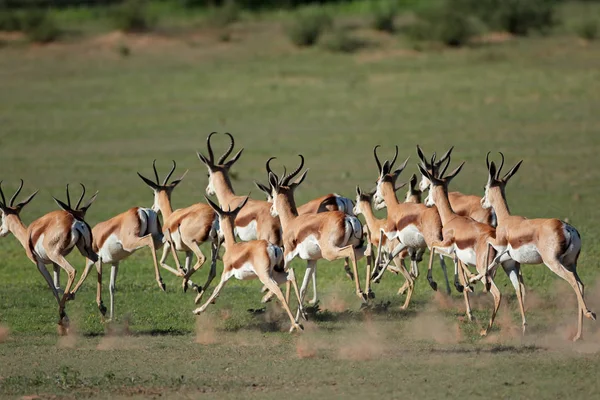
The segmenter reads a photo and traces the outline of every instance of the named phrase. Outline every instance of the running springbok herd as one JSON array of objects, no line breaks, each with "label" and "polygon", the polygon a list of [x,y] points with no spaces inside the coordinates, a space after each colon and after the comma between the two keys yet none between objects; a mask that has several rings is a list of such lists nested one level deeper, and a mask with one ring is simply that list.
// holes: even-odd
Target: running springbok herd
[{"label": "running springbok herd", "polygon": [[[486,156],[488,177],[483,198],[449,191],[449,184],[460,172],[465,162],[447,174],[451,159],[452,147],[437,161],[435,153],[428,159],[417,145],[421,181],[414,175],[410,178],[405,202],[399,202],[396,192],[407,184],[396,183],[409,159],[396,168],[397,146],[392,160],[380,161],[375,146],[374,153],[378,175],[375,188],[367,192],[356,186],[356,202],[335,194],[328,194],[297,207],[293,196],[308,174],[301,154],[299,166],[290,173],[279,176],[271,169],[272,156],[266,163],[268,184],[253,182],[267,196],[265,201],[234,194],[229,171],[240,158],[243,148],[230,158],[234,145],[234,137],[227,132],[230,144],[226,152],[216,160],[211,146],[212,132],[207,139],[207,155],[197,154],[208,170],[207,195],[218,198],[173,211],[171,194],[186,175],[169,182],[176,168],[174,160],[171,170],[161,182],[154,162],[154,180],[138,175],[154,192],[153,208],[134,207],[92,228],[85,222],[86,213],[97,196],[97,192],[82,206],[86,192],[83,184],[81,195],[73,208],[67,184],[66,202],[54,198],[61,210],[48,213],[26,227],[20,218],[21,211],[36,195],[37,191],[15,205],[15,201],[23,186],[23,181],[8,203],[0,185],[2,223],[0,237],[13,233],[47,282],[58,303],[59,333],[66,333],[70,322],[65,311],[66,303],[73,299],[94,265],[97,272],[97,305],[103,316],[113,319],[115,285],[120,262],[140,248],[150,247],[158,287],[165,290],[159,266],[182,278],[183,291],[192,288],[197,292],[195,303],[199,304],[216,274],[217,259],[222,258],[223,268],[220,281],[209,298],[192,312],[199,315],[215,300],[229,279],[258,279],[263,283],[264,303],[276,295],[289,317],[292,331],[301,330],[300,319],[307,319],[303,307],[308,286],[312,277],[313,297],[309,303],[317,303],[316,261],[345,259],[345,273],[354,281],[356,294],[364,304],[374,297],[370,282],[378,282],[386,270],[401,275],[406,279],[398,294],[407,293],[402,309],[408,307],[419,272],[418,264],[427,248],[430,252],[427,277],[431,288],[438,290],[432,275],[432,263],[437,252],[444,274],[447,293],[450,287],[444,259],[449,258],[454,262],[454,287],[464,295],[467,318],[472,320],[469,298],[473,283],[481,282],[494,299],[490,321],[480,334],[485,335],[492,326],[501,302],[501,293],[493,281],[498,267],[502,267],[515,289],[525,334],[524,286],[520,264],[543,264],[573,287],[578,301],[578,326],[574,341],[582,337],[583,316],[596,320],[584,301],[584,287],[576,271],[581,245],[580,235],[574,227],[557,219],[532,219],[511,215],[506,196],[506,184],[519,169],[522,160],[503,175],[504,155],[498,167]],[[210,242],[211,256],[208,280],[201,286],[192,282],[191,277],[207,261],[199,245]],[[85,269],[75,285],[76,269],[64,258],[76,247],[86,260]],[[110,310],[102,301],[102,264],[110,264]],[[306,260],[307,267],[299,289],[291,262],[296,257]],[[361,287],[356,262],[364,257],[366,261],[365,291]],[[297,314],[293,314],[289,306],[292,286],[298,303]],[[61,290],[59,277],[61,267],[69,275],[65,287]],[[387,219],[378,219],[372,211],[387,208]],[[185,253],[185,265],[181,266],[176,252]],[[173,256],[175,268],[166,263],[169,253]],[[163,251],[159,261],[155,251],[162,246]],[[425,190],[429,191],[423,204],[420,197]],[[52,265],[54,274],[50,276],[47,265]],[[408,270],[404,262],[408,257],[411,264]],[[364,226],[358,218],[361,213],[365,219]],[[285,295],[279,287],[286,283]],[[222,245],[225,253],[218,256]]]}]

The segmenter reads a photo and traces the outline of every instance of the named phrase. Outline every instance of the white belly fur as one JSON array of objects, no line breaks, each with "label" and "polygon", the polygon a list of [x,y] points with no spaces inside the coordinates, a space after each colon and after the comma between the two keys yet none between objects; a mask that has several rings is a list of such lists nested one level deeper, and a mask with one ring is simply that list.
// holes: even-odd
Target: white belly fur
[{"label": "white belly fur", "polygon": [[396,236],[400,241],[400,242],[404,244],[408,247],[417,248],[423,248],[427,247],[425,240],[423,236],[416,226],[412,225],[408,225],[408,226],[398,233]]},{"label": "white belly fur", "polygon": [[257,239],[257,225],[256,220],[252,220],[247,226],[243,227],[237,227],[235,228],[235,232],[242,241],[246,241],[255,240]]},{"label": "white belly fur", "polygon": [[101,248],[99,249],[98,254],[101,259],[103,263],[110,263],[117,262],[125,258],[131,254],[124,250],[122,244],[117,235],[111,234],[106,240]]},{"label": "white belly fur", "polygon": [[456,248],[455,251],[458,258],[461,261],[465,264],[469,266],[476,266],[477,260],[475,252],[472,248],[463,249],[463,250]]},{"label": "white belly fur", "polygon": [[522,264],[539,264],[543,262],[541,257],[535,245],[533,244],[528,244],[522,246],[517,249],[513,249],[509,244],[508,248],[510,257],[514,260]]},{"label": "white belly fur", "polygon": [[314,235],[310,235],[304,239],[304,241],[297,245],[293,253],[302,259],[307,260],[316,260],[322,258],[321,251],[318,241]]},{"label": "white belly fur", "polygon": [[246,280],[256,278],[256,274],[254,268],[252,264],[248,262],[245,262],[240,268],[233,270],[233,274],[236,279],[241,280]]},{"label": "white belly fur", "polygon": [[34,247],[34,249],[38,259],[46,264],[51,263],[47,255],[44,247],[43,246],[44,234],[41,234],[37,242]]}]

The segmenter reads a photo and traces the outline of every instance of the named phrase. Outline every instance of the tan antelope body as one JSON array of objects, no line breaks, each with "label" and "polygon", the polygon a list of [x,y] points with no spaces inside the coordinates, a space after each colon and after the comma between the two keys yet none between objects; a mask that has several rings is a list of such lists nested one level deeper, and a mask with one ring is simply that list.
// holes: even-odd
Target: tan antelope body
[{"label": "tan antelope body", "polygon": [[[270,210],[271,204],[266,201],[249,199],[247,204],[238,214],[235,220],[235,232],[242,241],[262,239],[276,245],[281,245],[281,226],[278,218],[271,215]],[[232,134],[226,133],[230,139],[230,145],[227,151],[215,162],[210,138],[216,133],[212,132],[207,139],[208,158],[198,153],[199,159],[207,166],[209,174],[209,182],[206,189],[207,195],[216,195],[219,202],[223,207],[234,207],[242,201],[244,197],[235,195],[229,176],[229,170],[239,158],[243,150],[242,148],[231,160],[226,162],[234,147],[235,143]]]},{"label": "tan antelope body", "polygon": [[356,259],[364,255],[362,224],[355,216],[350,216],[340,211],[332,211],[315,214],[298,215],[294,197],[294,191],[302,182],[306,176],[307,169],[301,176],[297,182],[291,183],[292,179],[300,172],[304,164],[304,158],[300,155],[301,161],[300,166],[293,172],[279,179],[269,168],[269,181],[273,195],[272,214],[279,216],[282,225],[285,266],[287,270],[291,261],[296,257],[307,261],[307,268],[300,291],[300,299],[299,316],[309,280],[315,269],[317,261],[323,258],[331,261],[342,258],[350,258],[352,265],[356,288],[356,293],[362,301],[366,301],[367,297],[361,290],[357,269]]},{"label": "tan antelope body", "polygon": [[[432,244],[428,276],[432,276],[430,271],[434,253],[438,248],[448,253],[454,253],[463,266],[475,266],[483,283],[487,286],[489,281],[490,292],[494,300],[494,305],[491,317],[487,327],[481,331],[481,335],[486,335],[493,323],[501,302],[501,294],[493,279],[493,273],[488,281],[488,266],[490,257],[495,257],[495,251],[489,251],[488,241],[495,238],[495,229],[487,224],[476,221],[469,217],[459,215],[454,212],[448,199],[448,183],[461,171],[464,162],[446,177],[441,176],[446,170],[441,171],[439,176],[435,176],[429,173],[422,164],[418,165],[421,172],[430,182],[430,193],[428,197],[437,208],[443,225],[443,240]],[[467,316],[472,321],[472,315],[467,291],[463,291]],[[524,311],[519,285],[516,289],[522,315],[524,320]]]},{"label": "tan antelope body", "polygon": [[[14,207],[13,204],[23,185],[21,180],[21,185],[8,204],[0,187],[2,218],[2,230],[0,235],[5,236],[10,230],[15,235],[24,248],[29,259],[36,265],[52,291],[57,301],[59,308],[59,333],[65,334],[69,325],[69,319],[65,312],[65,306],[70,297],[70,290],[76,276],[76,269],[65,259],[76,246],[84,257],[97,261],[98,257],[92,247],[92,230],[84,220],[85,214],[98,194],[96,193],[83,207],[79,208],[85,194],[85,188],[82,184],[83,192],[75,208],[71,208],[69,190],[67,185],[67,204],[53,198],[63,210],[50,212],[34,221],[26,229],[19,217],[19,211],[35,196],[36,192],[27,199]],[[68,278],[62,297],[45,266],[51,263],[56,269],[61,268],[67,272]]]},{"label": "tan antelope body", "polygon": [[111,271],[109,289],[110,297],[109,320],[114,319],[114,299],[116,287],[116,280],[120,262],[128,257],[136,251],[144,247],[150,248],[154,266],[155,278],[160,288],[164,291],[165,287],[159,271],[156,255],[156,248],[160,248],[163,243],[163,236],[160,222],[157,213],[151,209],[138,207],[134,207],[106,221],[101,222],[94,226],[92,231],[93,239],[93,249],[98,255],[98,261],[88,259],[86,267],[76,286],[70,294],[74,296],[87,277],[93,265],[96,264],[98,277],[97,284],[97,304],[101,314],[105,315],[107,311],[102,299],[102,286],[103,264],[111,264]]},{"label": "tan antelope body", "polygon": [[[488,241],[498,253],[489,268],[494,269],[498,263],[511,259],[522,264],[544,264],[552,271],[571,285],[576,295],[578,303],[578,328],[573,340],[582,338],[583,316],[595,320],[597,315],[588,309],[584,299],[584,286],[577,273],[577,263],[581,248],[581,238],[579,232],[573,227],[565,222],[555,219],[528,219],[510,214],[505,195],[505,188],[508,181],[518,170],[522,162],[517,163],[514,167],[501,178],[501,167],[497,171],[494,162],[488,163],[488,181],[485,188],[485,194],[481,201],[483,207],[494,209],[498,222],[495,239]],[[501,153],[503,162],[504,157]]]},{"label": "tan antelope body", "polygon": [[[375,234],[368,234],[370,245],[375,246],[378,250],[378,259],[381,258],[380,254],[389,254],[395,246],[400,243],[395,238],[392,242],[384,235],[377,234],[385,229],[387,224],[387,219],[380,219],[376,218],[371,207],[372,199],[374,192],[368,193],[362,192],[357,185],[357,192],[356,205],[354,209],[355,214],[364,216],[367,230]],[[407,309],[414,290],[414,278],[408,271],[405,266],[404,259],[410,255],[408,249],[404,249],[393,261],[396,266],[396,270],[392,270],[392,272],[401,273],[406,280],[403,286],[399,289],[398,294],[402,294],[408,290],[404,305],[400,308]],[[367,292],[369,288],[368,284],[371,278],[370,274],[367,272]],[[371,263],[371,258],[368,258],[367,262]]]},{"label": "tan antelope body", "polygon": [[[332,193],[314,199],[302,205],[297,208],[298,215],[313,214],[331,211],[341,211],[348,215],[354,215],[353,205],[351,200],[338,194]],[[317,304],[318,300],[317,291],[317,273],[315,268],[312,278],[313,297],[308,303],[312,305]],[[270,187],[255,181],[255,185],[266,194],[268,203],[273,203],[272,193]],[[344,269],[347,276],[351,279],[355,279],[350,267],[349,259],[344,259]],[[275,158],[271,157],[267,162],[267,169],[269,173],[269,162]],[[264,303],[269,300],[271,296],[266,296],[263,300]]]},{"label": "tan antelope body", "polygon": [[[219,217],[208,204],[198,203],[182,209],[173,210],[171,203],[171,195],[176,186],[181,182],[187,173],[170,183],[168,182],[177,165],[173,159],[172,169],[160,184],[154,160],[153,168],[156,181],[154,182],[138,173],[141,179],[153,190],[154,196],[153,210],[156,212],[160,211],[163,216],[163,226],[162,230],[166,238],[165,245],[160,261],[160,265],[174,274],[183,278],[182,286],[185,291],[189,287],[195,288],[198,293],[195,300],[196,304],[200,301],[216,274],[216,264],[220,245],[219,232]],[[191,275],[197,271],[205,263],[206,259],[199,246],[206,242],[211,242],[211,264],[206,283],[202,286],[195,285],[190,279]],[[166,260],[169,250],[175,261],[177,270],[166,264]],[[181,267],[176,251],[185,253],[185,268]],[[191,263],[194,255],[198,258],[193,267]]]},{"label": "tan antelope body", "polygon": [[[377,145],[373,150],[379,173],[376,190],[373,198],[374,206],[377,210],[387,207],[388,215],[386,223],[380,232],[380,236],[385,235],[388,240],[398,240],[398,244],[391,252],[390,259],[380,271],[380,276],[389,262],[405,249],[410,249],[414,251],[423,251],[427,248],[431,248],[431,244],[442,239],[442,223],[436,207],[429,208],[422,204],[406,203],[400,203],[396,197],[395,188],[396,180],[406,166],[408,159],[397,169],[392,171],[393,165],[397,157],[398,147],[392,162],[386,160],[382,166],[377,156]],[[447,280],[447,270],[444,260],[440,258],[441,265]],[[433,289],[437,291],[437,285],[429,275],[428,280]],[[419,270],[414,264],[413,269]]]},{"label": "tan antelope body", "polygon": [[194,310],[194,314],[200,314],[219,296],[220,292],[228,280],[234,277],[240,280],[245,280],[258,278],[267,288],[277,296],[290,319],[291,323],[290,331],[304,329],[295,320],[287,302],[279,288],[281,284],[292,281],[298,300],[300,301],[298,290],[293,271],[285,272],[283,262],[283,249],[265,240],[255,240],[236,243],[233,230],[235,216],[244,206],[248,200],[248,197],[232,211],[226,212],[207,198],[209,204],[219,216],[224,239],[225,252],[223,256],[224,267],[220,282],[204,305]]}]

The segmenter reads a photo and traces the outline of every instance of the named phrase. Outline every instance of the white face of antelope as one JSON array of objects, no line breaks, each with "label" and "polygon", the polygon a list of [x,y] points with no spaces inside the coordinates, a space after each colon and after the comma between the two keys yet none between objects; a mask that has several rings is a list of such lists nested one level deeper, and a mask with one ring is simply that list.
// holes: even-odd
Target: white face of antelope
[{"label": "white face of antelope", "polygon": [[377,186],[376,191],[373,197],[373,205],[375,209],[376,210],[380,210],[386,207],[386,206],[382,193],[382,182],[380,177],[377,182]]},{"label": "white face of antelope", "polygon": [[489,189],[490,191],[489,184],[488,184],[487,183],[484,189],[484,195],[481,200],[481,205],[484,209],[488,209],[492,207],[491,203],[489,199]]},{"label": "white face of antelope", "polygon": [[420,182],[419,183],[419,190],[423,191],[422,192],[427,190],[430,186],[431,182],[430,181],[426,176],[422,175],[422,178]]},{"label": "white face of antelope", "polygon": [[214,196],[216,193],[213,182],[213,175],[209,167],[208,172],[208,183],[206,188],[205,191],[208,196]]},{"label": "white face of antelope", "polygon": [[152,206],[152,210],[155,212],[160,212],[159,199],[159,193],[157,190],[153,190],[154,194],[154,201]]},{"label": "white face of antelope", "polygon": [[433,193],[434,191],[430,189],[426,198],[425,199],[424,203],[427,207],[431,207],[435,205],[435,201]]},{"label": "white face of antelope", "polygon": [[355,215],[359,215],[363,213],[362,211],[360,195],[357,195],[355,203],[355,205],[353,208],[353,212]]},{"label": "white face of antelope", "polygon": [[0,237],[4,237],[8,235],[10,231],[8,227],[6,215],[4,212],[5,211],[0,211],[1,215],[1,220],[2,224],[0,230]]},{"label": "white face of antelope", "polygon": [[[272,217],[277,217],[279,216],[276,205],[277,201],[273,201],[271,206],[270,209],[270,213]],[[275,198],[276,200],[276,197]]]}]

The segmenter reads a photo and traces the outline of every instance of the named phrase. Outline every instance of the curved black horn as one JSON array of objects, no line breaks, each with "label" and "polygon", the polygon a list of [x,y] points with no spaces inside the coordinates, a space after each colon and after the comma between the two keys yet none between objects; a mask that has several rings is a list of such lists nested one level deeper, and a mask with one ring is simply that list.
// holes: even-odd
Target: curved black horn
[{"label": "curved black horn", "polygon": [[377,163],[378,170],[381,174],[382,168],[382,166],[377,154],[377,149],[378,147],[379,149],[380,145],[376,145],[373,151],[376,163]]},{"label": "curved black horn", "polygon": [[230,145],[226,152],[220,157],[217,163],[218,164],[223,164],[227,158],[231,153],[233,151],[234,145],[235,144],[233,136],[229,133],[224,133],[229,136],[230,140]]},{"label": "curved black horn", "polygon": [[292,179],[300,172],[304,165],[304,159],[303,155],[299,154],[298,156],[300,157],[301,161],[299,167],[291,173],[287,175],[282,179],[281,184],[285,186],[288,185],[290,180]]},{"label": "curved black horn", "polygon": [[[271,174],[273,174],[279,181],[279,179],[275,173],[274,173],[270,167],[270,162],[274,159],[276,159],[276,157],[272,157],[268,159],[266,163],[266,168],[268,175]],[[284,177],[285,175],[285,169],[284,171]]]},{"label": "curved black horn", "polygon": [[433,152],[430,162],[432,166],[432,168],[435,164],[436,156],[436,152]]},{"label": "curved black horn", "polygon": [[86,190],[85,186],[81,183],[80,184],[82,188],[82,193],[79,199],[75,208],[75,210],[78,210],[83,199],[85,195],[86,191]]},{"label": "curved black horn", "polygon": [[[445,160],[441,159],[444,161],[446,161],[446,163],[441,170],[438,175],[439,180],[440,179],[443,179],[443,175],[444,175],[446,171],[449,166],[451,159],[451,158],[449,155]],[[441,168],[441,161],[439,165]]]},{"label": "curved black horn", "polygon": [[499,153],[501,157],[501,163],[497,171],[497,173],[495,179],[497,180],[501,179],[500,178],[501,171],[503,167],[505,159],[503,154],[504,153],[500,152]]},{"label": "curved black horn", "polygon": [[11,198],[9,202],[9,206],[12,207],[13,207],[14,202],[16,198],[20,192],[22,188],[24,183],[22,179],[20,181],[20,185],[16,192],[14,194]]},{"label": "curved black horn", "polygon": [[156,159],[154,159],[153,162],[153,170],[155,175],[155,179],[156,185],[160,185],[159,180],[159,176],[156,167],[155,162],[156,164]]},{"label": "curved black horn", "polygon": [[440,165],[449,157],[450,157],[452,152],[454,148],[454,146],[451,146],[447,152],[443,154],[441,158],[439,159],[438,164]]},{"label": "curved black horn", "polygon": [[397,158],[398,154],[398,147],[396,144],[395,149],[395,153],[394,157],[390,163],[389,166],[390,170],[392,169],[395,162]]},{"label": "curved black horn", "polygon": [[67,204],[69,208],[71,208],[71,204],[69,190],[69,184],[66,184],[66,188]]},{"label": "curved black horn", "polygon": [[172,168],[168,174],[163,181],[162,185],[165,186],[167,185],[169,179],[173,173],[176,168],[176,164],[175,160],[172,160]]},{"label": "curved black horn", "polygon": [[488,150],[486,157],[486,165],[489,172],[490,169],[490,165],[489,156],[491,152],[489,151]]},{"label": "curved black horn", "polygon": [[5,206],[6,206],[6,202],[5,197],[3,191],[1,187],[3,181],[0,181],[0,195],[2,199],[2,205]]},{"label": "curved black horn", "polygon": [[214,164],[214,154],[211,145],[211,137],[218,132],[211,132],[207,138],[207,147],[209,156],[209,160],[211,164]]}]

